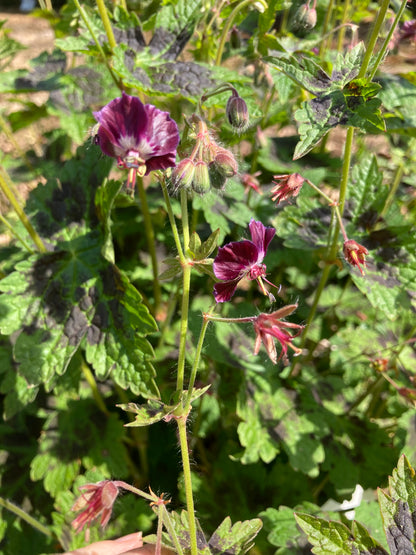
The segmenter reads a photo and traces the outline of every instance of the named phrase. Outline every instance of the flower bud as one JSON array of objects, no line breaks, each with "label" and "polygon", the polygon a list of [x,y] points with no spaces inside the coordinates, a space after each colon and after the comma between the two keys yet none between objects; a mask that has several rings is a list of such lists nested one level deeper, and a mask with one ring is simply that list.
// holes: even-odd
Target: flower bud
[{"label": "flower bud", "polygon": [[241,46],[240,30],[234,25],[230,33],[230,42],[231,48],[236,49],[240,48]]},{"label": "flower bud", "polygon": [[292,30],[302,32],[307,32],[315,27],[317,22],[317,13],[315,8],[309,6],[309,2],[301,5],[296,12],[292,24]]},{"label": "flower bud", "polygon": [[213,188],[221,190],[224,186],[227,180],[227,178],[214,161],[208,165],[209,177],[211,185]]},{"label": "flower bud", "polygon": [[203,195],[207,193],[210,189],[210,178],[207,164],[203,160],[198,160],[195,165],[194,174],[192,184],[192,189],[197,193]]},{"label": "flower bud", "polygon": [[345,240],[343,247],[343,252],[346,259],[350,264],[357,267],[362,275],[364,275],[364,272],[362,268],[366,266],[365,257],[368,253],[368,250],[363,246],[359,244],[354,240]]},{"label": "flower bud", "polygon": [[223,173],[226,178],[230,178],[237,174],[238,170],[238,165],[236,160],[232,153],[226,149],[218,147],[215,154],[214,163],[217,167],[220,172]]},{"label": "flower bud", "polygon": [[172,172],[172,183],[175,193],[178,189],[183,188],[187,189],[190,188],[193,178],[195,170],[195,166],[194,162],[189,157],[180,161],[178,165],[176,166]]},{"label": "flower bud", "polygon": [[247,127],[249,123],[249,115],[247,106],[245,101],[235,92],[233,92],[232,96],[228,99],[226,107],[226,114],[229,121],[233,128],[239,131],[244,131]]}]

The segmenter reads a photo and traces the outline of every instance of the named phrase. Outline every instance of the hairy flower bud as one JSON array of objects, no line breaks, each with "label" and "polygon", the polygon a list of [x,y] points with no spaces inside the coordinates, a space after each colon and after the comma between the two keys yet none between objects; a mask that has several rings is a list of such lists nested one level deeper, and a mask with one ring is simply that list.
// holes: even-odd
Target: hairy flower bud
[{"label": "hairy flower bud", "polygon": [[231,97],[228,99],[226,107],[226,114],[229,121],[233,128],[239,131],[244,131],[247,127],[249,123],[249,115],[247,106],[245,101],[239,96],[237,92],[233,92]]},{"label": "hairy flower bud", "polygon": [[309,2],[301,5],[296,12],[293,19],[292,26],[291,26],[293,31],[304,32],[308,32],[316,26],[317,20],[317,13],[315,7],[310,7]]},{"label": "hairy flower bud", "polygon": [[226,178],[230,178],[237,174],[238,170],[238,166],[237,162],[235,158],[231,152],[219,146],[215,154],[214,163],[222,174],[223,173]]},{"label": "hairy flower bud", "polygon": [[192,189],[197,193],[203,195],[207,193],[210,189],[210,178],[207,164],[201,160],[196,162],[195,166],[193,179],[192,184]]},{"label": "hairy flower bud", "polygon": [[214,161],[211,161],[208,166],[209,176],[211,185],[213,188],[221,190],[224,186],[227,180],[227,178]]},{"label": "hairy flower bud", "polygon": [[185,188],[186,189],[190,188],[194,175],[195,170],[195,166],[194,162],[189,158],[180,161],[178,165],[174,169],[172,173],[172,183],[174,191],[176,191],[181,188]]}]

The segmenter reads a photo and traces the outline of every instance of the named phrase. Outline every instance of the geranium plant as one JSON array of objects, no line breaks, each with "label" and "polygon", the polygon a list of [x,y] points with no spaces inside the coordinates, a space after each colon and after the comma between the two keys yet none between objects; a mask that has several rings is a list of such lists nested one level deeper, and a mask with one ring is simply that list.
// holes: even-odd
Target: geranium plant
[{"label": "geranium plant", "polygon": [[[362,0],[204,2],[197,0],[87,2],[71,1],[62,6],[44,4],[32,15],[46,20],[55,33],[54,50],[33,59],[30,71],[9,66],[21,46],[7,32],[7,20],[0,29],[4,115],[0,119],[5,147],[1,162],[0,185],[3,195],[0,297],[2,442],[0,546],[5,554],[168,553],[190,554],[257,553],[397,553],[414,549],[414,463],[416,242],[414,232],[416,85],[407,47],[414,45],[414,7],[412,3]],[[21,133],[36,132],[38,149],[26,148]],[[30,96],[41,91],[47,100],[40,106]],[[388,65],[400,55],[400,72]]]}]

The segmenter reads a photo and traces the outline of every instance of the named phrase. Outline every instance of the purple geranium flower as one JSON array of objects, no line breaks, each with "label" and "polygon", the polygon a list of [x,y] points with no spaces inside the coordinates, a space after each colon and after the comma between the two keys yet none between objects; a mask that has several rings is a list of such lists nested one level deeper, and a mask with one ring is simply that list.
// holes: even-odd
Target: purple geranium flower
[{"label": "purple geranium flower", "polygon": [[230,300],[233,295],[240,280],[246,277],[251,280],[257,280],[261,288],[263,293],[273,300],[273,296],[265,289],[262,279],[266,274],[266,266],[262,263],[266,253],[269,244],[275,234],[275,229],[270,227],[265,227],[263,224],[252,219],[249,224],[249,228],[252,240],[244,240],[230,243],[219,249],[218,253],[213,264],[213,270],[216,277],[223,281],[215,284],[214,289],[214,294],[216,302],[224,302]]},{"label": "purple geranium flower", "polygon": [[121,97],[113,100],[99,111],[92,113],[99,124],[96,141],[105,155],[117,158],[119,166],[129,170],[127,189],[134,189],[137,174],[143,176],[154,170],[163,170],[175,166],[176,150],[179,140],[179,134],[176,122],[170,118],[169,113],[164,112],[149,104],[144,105],[137,97],[130,96],[123,92]]}]

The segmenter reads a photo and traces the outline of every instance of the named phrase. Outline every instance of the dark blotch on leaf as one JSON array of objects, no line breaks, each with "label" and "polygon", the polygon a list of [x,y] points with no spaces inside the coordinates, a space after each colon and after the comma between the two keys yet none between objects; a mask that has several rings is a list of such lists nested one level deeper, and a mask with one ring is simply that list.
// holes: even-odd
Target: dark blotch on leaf
[{"label": "dark blotch on leaf", "polygon": [[68,339],[70,345],[74,346],[78,345],[81,341],[86,331],[88,324],[87,319],[78,306],[74,306],[71,311],[69,317],[65,323],[64,332]]}]

